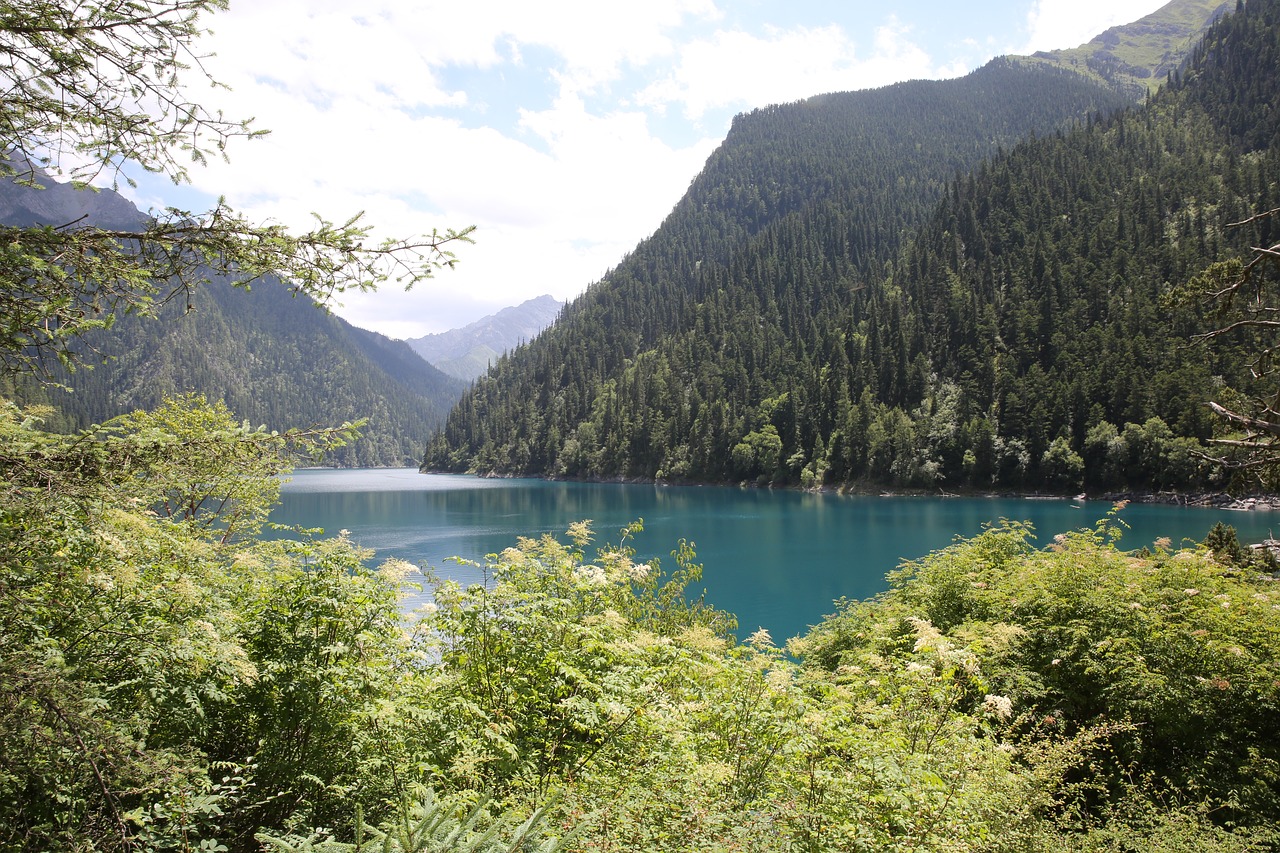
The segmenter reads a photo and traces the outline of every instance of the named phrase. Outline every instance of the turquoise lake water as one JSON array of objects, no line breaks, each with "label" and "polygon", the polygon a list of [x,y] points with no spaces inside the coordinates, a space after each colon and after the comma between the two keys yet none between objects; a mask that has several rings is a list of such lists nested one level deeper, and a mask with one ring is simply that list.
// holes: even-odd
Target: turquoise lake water
[{"label": "turquoise lake water", "polygon": [[[884,576],[901,562],[946,546],[958,535],[969,537],[1002,518],[1032,522],[1042,545],[1060,532],[1092,526],[1112,508],[1110,502],[1030,499],[850,496],[738,488],[576,483],[421,474],[412,469],[299,470],[283,488],[282,503],[271,518],[278,523],[349,531],[353,540],[376,551],[378,559],[395,556],[465,582],[479,579],[478,572],[449,561],[450,556],[476,560],[515,544],[516,537],[561,534],[572,522],[591,519],[597,543],[616,541],[619,528],[643,518],[645,530],[635,542],[640,559],[658,556],[673,567],[669,554],[682,537],[695,543],[709,603],[738,615],[742,637],[763,626],[779,642],[803,632],[833,610],[834,599],[870,597],[885,588]],[[1119,516],[1129,526],[1120,545],[1133,550],[1168,536],[1175,545],[1184,540],[1200,541],[1218,520],[1235,526],[1242,541],[1257,541],[1280,529],[1279,514],[1131,504]]]}]

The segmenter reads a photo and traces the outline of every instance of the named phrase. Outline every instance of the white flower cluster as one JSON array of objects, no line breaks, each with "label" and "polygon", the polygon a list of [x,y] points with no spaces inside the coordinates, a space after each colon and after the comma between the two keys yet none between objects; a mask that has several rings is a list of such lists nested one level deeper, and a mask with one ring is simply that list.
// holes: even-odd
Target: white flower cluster
[{"label": "white flower cluster", "polygon": [[600,566],[589,564],[578,566],[576,572],[579,578],[589,584],[595,586],[604,585],[607,581],[606,571]]},{"label": "white flower cluster", "polygon": [[916,652],[936,650],[941,646],[950,646],[943,639],[940,631],[927,620],[919,617],[910,617],[909,621],[917,637],[914,647]]},{"label": "white flower cluster", "polygon": [[1013,710],[1011,700],[1007,697],[994,694],[987,694],[984,699],[983,708],[984,712],[988,715],[993,716],[1002,721],[1007,721],[1012,718]]},{"label": "white flower cluster", "polygon": [[388,558],[377,569],[379,576],[392,583],[402,582],[405,578],[417,571],[416,566],[405,560],[397,558]]},{"label": "white flower cluster", "polygon": [[106,592],[112,591],[115,587],[115,582],[113,577],[109,574],[104,572],[92,574],[88,578],[89,584],[99,591]]}]

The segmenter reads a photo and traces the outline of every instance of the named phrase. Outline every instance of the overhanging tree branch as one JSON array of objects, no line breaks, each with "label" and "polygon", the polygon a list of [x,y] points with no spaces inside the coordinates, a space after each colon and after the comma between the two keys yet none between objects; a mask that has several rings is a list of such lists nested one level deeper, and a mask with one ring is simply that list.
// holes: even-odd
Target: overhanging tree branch
[{"label": "overhanging tree branch", "polygon": [[[1209,331],[1193,336],[1196,342],[1212,342],[1243,331],[1267,332],[1280,328],[1280,306],[1275,289],[1280,268],[1280,243],[1252,247],[1249,260],[1233,259],[1214,264],[1190,281],[1179,296],[1201,300],[1214,311],[1220,323]],[[1229,432],[1211,442],[1226,450],[1215,461],[1229,468],[1266,479],[1280,469],[1280,390],[1264,393],[1258,392],[1250,399],[1229,406],[1217,401],[1208,402],[1210,409],[1220,417]],[[1258,348],[1250,366],[1255,380],[1266,380],[1276,372],[1275,347],[1264,344]],[[1253,215],[1229,226],[1233,228],[1260,224],[1280,215],[1280,207]]]},{"label": "overhanging tree branch", "polygon": [[[1209,406],[1214,412],[1227,421],[1250,430],[1274,436],[1280,436],[1280,423],[1234,412],[1211,400]],[[1238,445],[1241,441],[1229,442]],[[1221,443],[1228,443],[1227,440],[1221,440]]]},{"label": "overhanging tree branch", "polygon": [[[117,183],[129,164],[185,183],[190,165],[225,156],[230,140],[261,135],[250,120],[234,120],[203,107],[188,96],[188,78],[218,87],[196,45],[206,31],[201,16],[227,8],[227,0],[81,0],[57,2],[0,1],[0,178],[38,189],[48,170],[82,188],[108,174]],[[109,326],[116,311],[146,314],[175,297],[189,298],[193,289],[215,277],[243,284],[273,273],[295,289],[325,304],[347,289],[368,290],[390,281],[409,287],[456,263],[451,244],[470,241],[471,229],[436,231],[416,238],[375,240],[361,213],[340,222],[319,217],[310,231],[298,234],[279,224],[251,222],[221,199],[211,211],[198,214],[168,208],[135,230],[110,230],[82,223],[29,228],[0,227],[0,370],[38,370],[50,353],[68,364],[75,363],[74,341],[88,331]]]},{"label": "overhanging tree branch", "polygon": [[313,230],[295,235],[282,226],[254,224],[222,202],[211,212],[198,216],[172,208],[137,231],[103,229],[90,226],[23,228],[0,226],[0,361],[10,370],[32,370],[49,354],[74,362],[73,342],[88,331],[109,326],[116,311],[150,316],[161,305],[179,296],[190,309],[193,289],[217,277],[245,286],[266,275],[280,276],[294,290],[325,304],[347,290],[369,290],[389,281],[409,287],[456,263],[451,244],[470,241],[471,229],[439,231],[411,239],[373,240],[360,215],[337,225],[317,216]]},{"label": "overhanging tree branch", "polygon": [[66,176],[86,184],[107,169],[118,176],[125,161],[184,182],[189,163],[203,164],[210,155],[223,156],[229,139],[262,133],[251,127],[252,120],[238,121],[210,111],[187,97],[187,78],[193,70],[208,84],[219,85],[202,66],[206,57],[194,48],[204,31],[201,15],[226,9],[228,0],[103,0],[99,2],[30,3],[9,1],[0,3],[0,93],[5,105],[0,115],[0,138],[25,166],[25,178],[35,179],[37,167],[57,167],[64,158],[74,161]]}]

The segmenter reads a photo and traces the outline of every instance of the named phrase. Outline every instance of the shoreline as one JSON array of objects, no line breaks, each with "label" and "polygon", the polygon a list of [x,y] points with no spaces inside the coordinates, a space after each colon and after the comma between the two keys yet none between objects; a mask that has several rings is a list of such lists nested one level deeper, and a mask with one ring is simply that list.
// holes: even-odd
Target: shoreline
[{"label": "shoreline", "polygon": [[[826,485],[807,489],[797,484],[787,485],[762,484],[748,481],[737,482],[707,482],[675,479],[638,477],[572,477],[505,474],[489,472],[469,474],[484,479],[513,479],[526,477],[554,482],[612,483],[616,484],[694,487],[709,486],[748,489],[772,489],[848,495],[896,497],[1015,498],[1030,500],[1060,500],[1126,502],[1223,509],[1234,511],[1280,511],[1280,494],[1254,493],[1243,495],[1232,495],[1225,492],[1197,492],[1187,493],[1172,491],[1142,492],[1119,492],[1063,494],[1036,492],[966,490],[953,492],[937,489],[894,489],[867,483],[850,483]],[[418,469],[421,474],[455,474],[460,472]]]},{"label": "shoreline", "polygon": [[1097,499],[1105,500],[1221,509],[1235,511],[1271,511],[1280,510],[1280,495],[1258,494],[1235,496],[1225,493],[1197,493],[1158,492],[1154,493],[1128,493],[1106,494]]}]

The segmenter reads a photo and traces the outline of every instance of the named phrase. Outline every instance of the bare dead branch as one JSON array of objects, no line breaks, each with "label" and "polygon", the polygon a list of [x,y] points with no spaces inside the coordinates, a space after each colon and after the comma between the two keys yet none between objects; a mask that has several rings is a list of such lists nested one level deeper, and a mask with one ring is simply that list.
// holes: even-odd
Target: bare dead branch
[{"label": "bare dead branch", "polygon": [[1255,223],[1256,222],[1273,216],[1280,215],[1280,208],[1276,208],[1265,212],[1258,213],[1238,222],[1230,223],[1225,227],[1233,228]]}]

